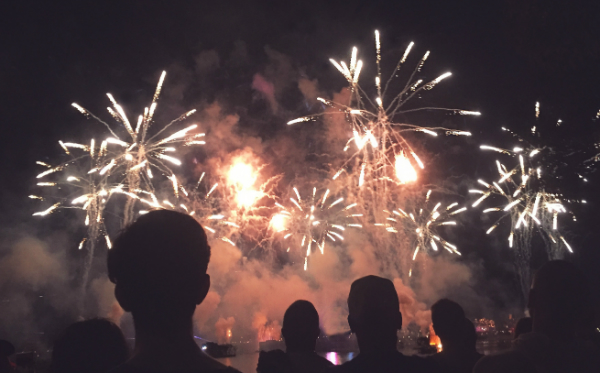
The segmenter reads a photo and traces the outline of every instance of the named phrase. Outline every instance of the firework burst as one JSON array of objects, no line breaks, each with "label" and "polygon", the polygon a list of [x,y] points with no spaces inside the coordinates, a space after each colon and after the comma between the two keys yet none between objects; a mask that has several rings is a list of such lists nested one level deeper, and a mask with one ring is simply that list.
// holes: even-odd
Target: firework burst
[{"label": "firework burst", "polygon": [[[46,170],[38,174],[36,186],[42,190],[41,196],[30,194],[30,198],[42,201],[50,200],[54,203],[42,211],[33,213],[33,216],[43,217],[60,210],[71,209],[83,211],[83,223],[86,228],[86,233],[78,245],[79,250],[86,249],[86,255],[83,267],[81,286],[81,291],[85,294],[88,282],[90,270],[98,240],[102,237],[106,247],[110,249],[112,244],[105,225],[104,213],[110,198],[116,193],[125,193],[120,185],[112,183],[107,174],[98,172],[91,172],[87,170],[97,168],[106,163],[106,147],[97,147],[93,138],[88,145],[58,141],[69,160],[54,167],[38,160],[37,164],[46,168]],[[84,307],[82,302],[79,307]]]},{"label": "firework burst", "polygon": [[[125,183],[127,190],[130,194],[137,194],[141,191],[154,192],[153,180],[155,171],[170,178],[174,178],[174,173],[170,167],[181,165],[181,161],[174,156],[176,151],[175,145],[203,145],[205,133],[191,134],[197,127],[196,123],[169,135],[164,134],[171,126],[188,118],[195,110],[189,111],[163,126],[159,130],[152,134],[150,129],[154,123],[154,116],[166,74],[163,70],[151,103],[138,118],[137,123],[133,126],[123,108],[109,92],[107,95],[113,107],[106,108],[120,127],[120,131],[115,131],[109,124],[75,102],[71,105],[86,116],[94,119],[105,126],[111,135],[104,140],[101,145],[101,150],[107,154],[106,161],[102,164],[91,169],[88,173],[113,174],[120,172],[125,175]],[[132,197],[128,199],[125,207],[124,224],[129,224],[133,219],[133,210],[137,199]],[[118,132],[122,133],[123,128],[126,133],[119,136]],[[154,202],[151,207],[160,207]]]},{"label": "firework burst", "polygon": [[326,241],[339,242],[344,240],[344,232],[348,227],[362,228],[362,225],[354,222],[355,218],[363,216],[352,212],[357,203],[345,204],[343,197],[336,198],[330,194],[329,188],[321,195],[317,197],[317,189],[313,187],[312,194],[303,200],[297,188],[293,187],[294,195],[288,199],[292,203],[287,207],[276,202],[279,211],[271,218],[270,228],[281,240],[282,244],[287,247],[288,252],[293,248],[298,250],[304,255],[304,267],[306,271],[308,264],[308,258],[314,250],[318,250],[323,254],[325,249]]},{"label": "firework burst", "polygon": [[[431,254],[438,253],[440,248],[443,248],[452,254],[462,255],[456,246],[443,238],[438,231],[439,228],[445,226],[454,226],[457,224],[455,219],[457,215],[467,210],[466,207],[459,207],[457,202],[452,203],[447,206],[442,206],[442,202],[438,202],[432,208],[431,195],[433,190],[429,190],[426,194],[425,198],[418,201],[415,208],[408,212],[398,208],[391,211],[385,210],[386,218],[386,223],[378,223],[374,225],[383,227],[389,232],[393,234],[401,233],[410,239],[414,248],[412,255],[412,261],[415,261],[419,253]],[[409,278],[412,274],[412,267],[409,271]]]},{"label": "firework burst", "polygon": [[[122,190],[122,186],[111,184],[108,177],[105,173],[89,172],[89,168],[96,169],[106,162],[106,148],[98,148],[93,138],[88,145],[59,141],[61,147],[70,159],[63,163],[56,166],[52,166],[44,162],[36,162],[47,169],[37,175],[37,187],[43,188],[45,193],[52,195],[46,197],[34,195],[29,196],[31,198],[43,201],[47,199],[58,200],[44,211],[35,212],[32,216],[46,216],[60,209],[79,209],[85,211],[84,224],[88,228],[88,232],[79,245],[79,249],[85,248],[86,243],[93,245],[100,235],[104,235],[108,248],[112,246],[105,229],[103,214],[108,201],[111,195]],[[62,193],[62,197],[56,195]]]},{"label": "firework burst", "polygon": [[[231,239],[241,227],[234,222],[230,220],[230,215],[224,206],[223,200],[217,196],[218,192],[219,183],[213,183],[209,185],[205,177],[206,173],[203,172],[197,182],[194,188],[188,192],[186,188],[178,182],[175,176],[171,178],[176,197],[176,202],[172,203],[168,198],[163,200],[160,204],[162,208],[173,210],[188,214],[196,219],[209,234],[209,240],[214,239],[218,239],[235,246],[237,245]],[[147,211],[140,211],[141,214]]]},{"label": "firework burst", "polygon": [[594,151],[597,152],[595,155],[585,161],[584,163],[595,162],[600,162],[600,142],[597,142],[593,144]]},{"label": "firework burst", "polygon": [[487,231],[488,235],[504,220],[510,220],[511,228],[508,238],[509,247],[513,247],[516,238],[522,232],[528,236],[535,227],[545,239],[555,245],[562,246],[568,251],[572,253],[572,249],[558,229],[558,219],[559,215],[567,212],[560,194],[547,192],[544,177],[545,173],[541,162],[537,161],[546,149],[529,147],[515,147],[511,150],[485,145],[480,145],[481,150],[492,151],[505,155],[513,162],[513,166],[507,168],[504,163],[496,159],[496,168],[499,175],[499,179],[490,183],[483,180],[477,180],[484,189],[471,189],[470,193],[480,196],[471,206],[476,207],[489,198],[495,196],[504,202],[498,206],[484,209],[483,213],[492,213],[501,215]]},{"label": "firework burst", "polygon": [[530,286],[530,274],[531,246],[533,234],[537,232],[544,241],[549,259],[557,259],[562,257],[565,251],[572,253],[572,248],[560,231],[558,225],[559,217],[566,214],[567,210],[561,194],[550,191],[548,187],[547,176],[548,170],[544,168],[543,155],[549,150],[543,147],[539,148],[520,145],[511,150],[487,145],[480,145],[481,150],[497,152],[509,161],[508,166],[499,160],[494,161],[499,179],[490,182],[479,179],[478,183],[484,188],[470,190],[470,193],[477,195],[477,199],[473,202],[472,207],[477,207],[485,201],[493,201],[494,206],[483,209],[483,213],[497,216],[496,221],[485,232],[490,234],[505,221],[510,228],[507,239],[509,247],[514,250],[515,262],[519,275],[524,296],[526,296]]},{"label": "firework burst", "polygon": [[[445,73],[428,82],[415,78],[430,55],[429,51],[421,58],[400,92],[388,99],[386,95],[391,84],[405,63],[414,45],[410,43],[386,83],[382,85],[380,42],[379,32],[375,31],[376,60],[377,72],[375,80],[376,93],[374,97],[363,90],[359,83],[359,79],[363,64],[358,58],[357,48],[353,48],[349,63],[342,61],[338,62],[332,59],[330,61],[349,83],[350,97],[348,102],[340,103],[318,97],[319,101],[333,109],[329,113],[344,115],[354,136],[348,142],[344,150],[350,154],[346,161],[333,177],[337,178],[345,171],[355,167],[358,186],[386,181],[402,184],[410,183],[417,180],[416,167],[423,169],[424,164],[411,145],[403,135],[408,132],[420,132],[437,137],[439,131],[448,135],[471,136],[469,132],[437,127],[425,127],[398,122],[399,117],[404,114],[422,110],[443,110],[462,115],[480,115],[480,112],[435,107],[405,108],[405,104],[418,94],[433,88],[443,80],[449,77],[451,73]],[[309,121],[323,114],[293,119],[288,125]]]}]

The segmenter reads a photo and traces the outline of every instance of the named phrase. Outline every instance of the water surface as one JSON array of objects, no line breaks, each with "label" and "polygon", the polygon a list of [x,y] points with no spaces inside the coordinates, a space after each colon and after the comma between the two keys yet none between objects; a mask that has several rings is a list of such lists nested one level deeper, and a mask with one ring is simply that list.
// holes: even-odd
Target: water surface
[{"label": "water surface", "polygon": [[[259,352],[248,353],[229,358],[216,359],[228,366],[231,366],[243,373],[256,373],[256,367],[258,362]],[[497,353],[508,350],[510,347],[510,340],[500,339],[502,340],[485,340],[477,342],[477,350],[482,354],[487,355]],[[320,355],[326,358],[334,364],[339,365],[354,358],[357,353],[350,352],[349,353],[326,352],[328,353],[320,353]],[[413,349],[407,348],[400,351],[406,355],[412,355],[417,352]]]}]

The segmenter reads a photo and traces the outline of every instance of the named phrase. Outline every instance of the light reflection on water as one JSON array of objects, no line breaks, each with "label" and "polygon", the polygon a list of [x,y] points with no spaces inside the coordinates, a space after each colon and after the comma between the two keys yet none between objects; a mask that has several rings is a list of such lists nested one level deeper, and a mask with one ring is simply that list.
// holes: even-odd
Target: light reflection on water
[{"label": "light reflection on water", "polygon": [[324,354],[323,353],[319,353],[319,355],[323,356],[328,360],[335,365],[339,365],[343,364],[343,363],[351,360],[355,357],[353,352],[345,353],[332,352],[328,352]]},{"label": "light reflection on water", "polygon": [[[258,361],[259,353],[250,353],[248,354],[242,354],[229,358],[219,358],[217,360],[226,365],[234,368],[244,373],[255,373]],[[337,366],[355,357],[355,353],[351,352],[347,353],[328,352],[326,353],[318,353]]]}]

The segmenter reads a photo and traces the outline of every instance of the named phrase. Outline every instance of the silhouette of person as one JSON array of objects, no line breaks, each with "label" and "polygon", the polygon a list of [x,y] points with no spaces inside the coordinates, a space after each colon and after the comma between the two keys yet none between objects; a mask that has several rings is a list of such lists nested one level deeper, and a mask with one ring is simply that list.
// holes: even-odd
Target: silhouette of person
[{"label": "silhouette of person", "polygon": [[531,318],[532,317],[524,317],[520,319],[519,320],[515,326],[514,335],[514,339],[518,339],[518,338],[521,334],[530,333],[532,330],[533,326],[533,322]]},{"label": "silhouette of person", "polygon": [[317,373],[326,371],[330,367],[334,365],[331,362],[315,353],[317,339],[320,333],[319,320],[319,316],[317,311],[311,302],[304,300],[297,300],[286,310],[283,320],[282,334],[284,338],[286,346],[286,353],[280,350],[276,350],[268,352],[261,352],[259,358],[257,372],[262,373],[275,373],[280,372],[303,373]]},{"label": "silhouette of person", "polygon": [[14,372],[14,364],[10,361],[9,357],[15,353],[15,347],[8,341],[4,340],[0,340],[0,373],[10,373]]},{"label": "silhouette of person", "polygon": [[210,257],[210,249],[204,229],[189,215],[167,210],[156,210],[143,215],[121,233],[108,253],[108,277],[115,285],[115,295],[122,308],[133,315],[136,340],[132,358],[111,372],[116,373],[143,372],[218,372],[225,371],[236,372],[204,354],[194,340],[192,317],[196,306],[203,301],[210,287],[210,277],[206,272]]},{"label": "silhouette of person", "polygon": [[476,362],[483,356],[476,351],[476,341],[477,337],[473,323],[465,317],[464,309],[457,303],[448,299],[441,299],[432,305],[431,309],[431,313],[433,328],[435,332],[441,340],[443,350],[429,358],[439,364],[442,372],[455,373],[471,373]]},{"label": "silhouette of person", "polygon": [[583,274],[572,264],[565,261],[552,261],[543,265],[535,275],[529,297],[528,306],[533,323],[532,333],[521,334],[514,342],[512,350],[502,354],[482,358],[475,366],[474,373],[519,372],[576,372],[583,373],[600,371],[600,351],[593,343],[580,338],[580,333],[587,323],[586,316],[590,313],[591,303],[589,286]]},{"label": "silhouette of person", "polygon": [[477,353],[478,359],[484,356],[481,354],[476,351],[477,335],[475,327],[472,321],[466,318],[463,320],[463,324],[465,335],[465,344],[467,349],[471,351],[475,351]]},{"label": "silhouette of person", "polygon": [[49,373],[78,373],[82,372],[93,373],[104,373],[124,363],[129,358],[129,349],[121,329],[111,321],[97,318],[74,323],[66,328],[54,344],[51,363],[49,369]]},{"label": "silhouette of person", "polygon": [[415,356],[405,356],[397,350],[397,331],[401,329],[402,323],[402,315],[399,309],[399,299],[393,284],[390,280],[375,276],[366,276],[353,282],[348,299],[348,322],[352,332],[356,334],[360,352],[354,359],[334,368],[336,371],[352,373],[373,372],[385,373],[390,372],[438,372],[437,364]]}]

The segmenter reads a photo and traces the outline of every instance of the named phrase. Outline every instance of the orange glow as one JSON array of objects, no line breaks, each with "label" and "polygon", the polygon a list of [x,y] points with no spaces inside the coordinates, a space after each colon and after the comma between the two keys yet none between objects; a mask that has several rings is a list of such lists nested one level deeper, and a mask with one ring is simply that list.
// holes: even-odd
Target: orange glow
[{"label": "orange glow", "polygon": [[254,169],[252,165],[238,159],[234,163],[229,170],[227,174],[227,178],[228,184],[232,186],[236,190],[235,201],[239,208],[249,208],[255,204],[264,194],[254,189],[254,185],[258,177],[258,172]]},{"label": "orange glow", "polygon": [[254,190],[240,190],[236,195],[235,199],[239,207],[249,208],[262,196],[261,192]]},{"label": "orange glow", "polygon": [[286,229],[286,225],[285,216],[281,214],[277,214],[272,217],[272,218],[270,223],[271,227],[274,231],[279,232],[283,231]]},{"label": "orange glow", "polygon": [[404,154],[404,152],[400,153],[400,155],[397,155],[395,159],[395,165],[396,175],[402,184],[413,182],[417,181],[417,174],[415,170],[411,164],[409,160]]},{"label": "orange glow", "polygon": [[240,189],[248,189],[252,187],[256,181],[257,177],[257,173],[253,169],[252,165],[242,162],[238,162],[233,165],[230,169],[227,175],[228,181],[230,185],[234,185]]},{"label": "orange glow", "polygon": [[431,324],[429,328],[430,337],[429,338],[429,342],[431,346],[436,346],[437,350],[437,352],[441,352],[442,350],[442,344],[440,339],[439,336],[436,335],[432,324]]}]

